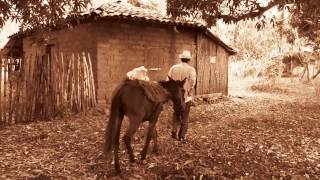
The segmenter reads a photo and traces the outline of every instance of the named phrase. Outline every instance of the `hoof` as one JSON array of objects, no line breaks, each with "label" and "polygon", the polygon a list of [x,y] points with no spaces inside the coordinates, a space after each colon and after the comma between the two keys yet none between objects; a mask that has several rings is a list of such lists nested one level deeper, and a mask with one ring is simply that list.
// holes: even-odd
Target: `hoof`
[{"label": "hoof", "polygon": [[141,157],[140,160],[142,161],[146,159],[146,154],[142,153],[140,157]]},{"label": "hoof", "polygon": [[141,156],[140,160],[143,161],[147,158],[142,156]]},{"label": "hoof", "polygon": [[121,175],[122,171],[121,173],[121,169],[116,169],[115,171],[116,175]]},{"label": "hoof", "polygon": [[183,137],[184,138],[179,138],[179,141],[183,143],[187,143],[187,139]]},{"label": "hoof", "polygon": [[139,162],[140,165],[144,165],[148,163],[146,161],[141,159]]},{"label": "hoof", "polygon": [[157,149],[153,149],[152,153],[156,155],[159,155],[159,150]]},{"label": "hoof", "polygon": [[145,149],[143,150],[142,151],[140,155],[141,159],[140,157],[141,160],[145,160],[147,155],[147,150]]},{"label": "hoof", "polygon": [[177,139],[177,135],[173,133],[172,133],[171,137],[174,139]]}]

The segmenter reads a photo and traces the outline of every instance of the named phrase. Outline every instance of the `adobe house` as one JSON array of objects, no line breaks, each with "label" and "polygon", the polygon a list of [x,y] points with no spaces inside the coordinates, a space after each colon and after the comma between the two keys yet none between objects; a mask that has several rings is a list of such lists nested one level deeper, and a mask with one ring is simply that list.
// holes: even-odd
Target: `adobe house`
[{"label": "adobe house", "polygon": [[19,57],[23,59],[33,53],[31,48],[35,41],[45,36],[50,43],[45,43],[42,48],[47,49],[43,52],[48,53],[62,52],[65,54],[70,54],[76,52],[89,52],[92,60],[95,85],[98,102],[105,102],[105,97],[110,98],[113,90],[125,77],[127,72],[136,67],[143,65],[148,68],[161,68],[157,71],[150,71],[149,75],[152,80],[161,80],[165,79],[169,68],[174,64],[180,61],[178,56],[183,50],[187,50],[191,51],[193,57],[192,62],[197,71],[197,75],[196,94],[201,95],[206,94],[219,93],[228,94],[228,57],[236,52],[208,30],[204,25],[195,22],[174,20],[153,10],[148,10],[119,1],[115,3],[106,3],[82,15],[76,19],[69,20],[65,23],[74,26],[67,28],[67,25],[62,26],[53,30],[40,33],[35,30],[27,33],[18,33],[12,36],[6,46],[7,54],[17,58]]}]

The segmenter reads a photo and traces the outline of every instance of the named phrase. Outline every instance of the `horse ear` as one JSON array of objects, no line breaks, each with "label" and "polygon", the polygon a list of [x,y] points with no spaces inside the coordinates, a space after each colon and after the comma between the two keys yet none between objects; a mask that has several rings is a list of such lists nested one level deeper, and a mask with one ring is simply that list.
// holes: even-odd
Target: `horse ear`
[{"label": "horse ear", "polygon": [[174,81],[169,75],[168,77],[169,81]]},{"label": "horse ear", "polygon": [[183,87],[187,79],[188,78],[184,78],[184,80],[182,80],[180,85],[182,86],[180,87]]}]

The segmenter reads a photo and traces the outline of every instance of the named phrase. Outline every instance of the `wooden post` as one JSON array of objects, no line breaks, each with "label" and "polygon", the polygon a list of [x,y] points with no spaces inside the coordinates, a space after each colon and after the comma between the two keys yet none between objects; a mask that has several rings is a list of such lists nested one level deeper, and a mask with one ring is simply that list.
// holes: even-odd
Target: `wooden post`
[{"label": "wooden post", "polygon": [[76,76],[76,88],[77,96],[76,94],[77,104],[77,111],[79,111],[81,106],[80,103],[80,56],[78,52],[77,56],[78,55],[77,61]]},{"label": "wooden post", "polygon": [[78,110],[78,61],[79,63],[78,57],[75,57],[74,72],[74,81],[75,79],[74,86],[75,84],[74,89],[75,87],[74,92],[74,100],[75,110]]},{"label": "wooden post", "polygon": [[27,63],[29,59],[29,57],[26,57],[25,61],[23,63],[23,71],[21,75],[21,94],[20,92],[21,99],[19,107],[20,107],[19,110],[20,108],[19,115],[19,120],[20,122],[24,122],[25,121],[24,117],[25,107],[25,89],[26,91],[25,83],[26,69]]},{"label": "wooden post", "polygon": [[40,60],[38,56],[35,56],[34,61],[34,74],[33,78],[34,88],[34,118],[39,118],[41,111],[41,107],[40,109],[39,105],[40,107],[39,102],[42,97],[40,91],[41,91],[40,88],[41,73],[42,67],[40,70],[39,67],[40,65],[38,64],[41,64],[41,58]]},{"label": "wooden post", "polygon": [[63,53],[61,52],[60,54],[61,58],[59,62],[60,64],[60,69],[61,75],[60,73],[61,83],[61,97],[60,102],[62,106],[65,102],[66,97],[65,88],[66,77],[65,76],[65,70],[64,66],[65,66]]},{"label": "wooden post", "polygon": [[84,76],[85,88],[85,107],[86,109],[90,106],[89,102],[90,104],[90,79],[88,67],[87,63],[87,59],[85,54],[83,51],[82,57],[83,55],[84,68],[83,66],[85,74]]},{"label": "wooden post", "polygon": [[12,110],[11,112],[12,108],[12,89],[13,91],[12,84],[12,59],[10,59],[10,61],[8,65],[8,81],[9,85],[8,92],[9,90],[8,103],[8,124],[11,124],[12,122]]},{"label": "wooden post", "polygon": [[92,87],[91,89],[93,104],[92,106],[95,107],[96,105],[96,97],[95,88],[95,84],[93,75],[92,66],[90,53],[88,53],[88,62],[89,66],[90,78],[90,86]]},{"label": "wooden post", "polygon": [[70,108],[72,108],[72,93],[73,87],[72,74],[72,70],[74,58],[74,54],[72,54],[70,59],[69,60],[68,70],[67,75],[68,89],[67,94],[67,98],[69,105]]},{"label": "wooden post", "polygon": [[25,110],[25,118],[27,122],[30,122],[31,118],[30,117],[31,112],[30,111],[30,105],[31,97],[30,99],[31,94],[31,90],[32,86],[30,80],[31,69],[30,67],[32,63],[32,58],[33,60],[34,56],[30,56],[30,58],[28,60],[26,68],[26,73],[24,77],[25,79],[25,91],[26,91],[25,95],[24,99],[25,98],[24,106]]},{"label": "wooden post", "polygon": [[8,68],[7,70],[8,64],[8,60],[6,57],[4,65],[4,108],[5,106],[4,111],[4,121],[5,125],[7,124],[7,120],[8,104],[8,94],[7,96],[8,92],[7,94],[8,86],[7,88],[8,81],[7,83],[8,79],[8,76],[7,78],[8,74],[7,75],[8,71]]},{"label": "wooden post", "polygon": [[61,63],[61,59],[57,57],[55,60],[55,66],[57,67],[56,71],[57,72],[53,71],[53,77],[54,81],[58,83],[56,87],[57,88],[54,93],[54,97],[55,95],[57,100],[55,103],[57,103],[56,105],[57,109],[56,110],[60,109],[62,96],[62,78],[63,80],[62,76]]},{"label": "wooden post", "polygon": [[79,54],[80,55],[79,62],[79,78],[80,82],[79,80],[80,89],[79,87],[80,91],[80,110],[82,111],[84,110],[83,106],[84,96],[84,88],[83,83],[84,85],[83,81],[84,83],[83,79],[84,81],[83,76],[83,59],[81,55]]},{"label": "wooden post", "polygon": [[81,61],[80,66],[80,84],[81,88],[80,91],[81,97],[80,95],[81,103],[81,111],[84,111],[84,90],[85,92],[84,87],[84,77],[83,66],[84,62],[83,62],[84,60],[81,52],[81,56],[80,60],[81,58],[80,63]]},{"label": "wooden post", "polygon": [[47,57],[47,66],[46,71],[48,79],[47,84],[47,88],[46,86],[47,90],[46,95],[48,98],[47,97],[46,108],[47,113],[46,116],[45,115],[44,119],[48,119],[52,114],[51,107],[50,107],[52,100],[52,90],[51,86],[52,82],[52,73],[54,73],[50,70],[51,68],[51,61],[49,55]]},{"label": "wooden post", "polygon": [[2,73],[3,75],[3,59],[4,58],[0,57],[0,126],[4,125],[3,122],[3,117],[2,119],[3,113],[3,105],[1,104],[5,104],[1,101],[3,101],[2,95],[3,93],[3,89],[2,85],[3,79]]},{"label": "wooden post", "polygon": [[29,59],[28,66],[28,75],[26,77],[27,89],[26,106],[27,112],[26,117],[29,122],[33,120],[33,106],[34,88],[34,84],[32,80],[33,74],[33,67],[32,67],[35,60],[35,56],[34,55]]},{"label": "wooden post", "polygon": [[76,95],[75,90],[76,92],[75,87],[76,84],[75,79],[75,54],[72,54],[72,59],[71,68],[70,72],[71,71],[71,94],[70,92],[71,96],[71,101],[72,105],[71,106],[73,110],[75,107],[75,93]]},{"label": "wooden post", "polygon": [[61,92],[60,85],[60,73],[59,60],[57,55],[55,53],[55,58],[52,59],[52,64],[51,69],[48,70],[51,72],[52,72],[52,81],[51,81],[53,89],[53,95],[52,93],[53,101],[53,106],[55,107],[53,111],[55,111],[59,108],[60,104],[60,90]]},{"label": "wooden post", "polygon": [[21,122],[21,105],[22,103],[20,97],[21,99],[21,92],[23,85],[22,77],[24,72],[24,66],[26,58],[22,59],[21,58],[20,67],[20,71],[18,75],[17,82],[16,98],[16,102],[17,104],[15,108],[16,108],[15,121],[15,123]]}]

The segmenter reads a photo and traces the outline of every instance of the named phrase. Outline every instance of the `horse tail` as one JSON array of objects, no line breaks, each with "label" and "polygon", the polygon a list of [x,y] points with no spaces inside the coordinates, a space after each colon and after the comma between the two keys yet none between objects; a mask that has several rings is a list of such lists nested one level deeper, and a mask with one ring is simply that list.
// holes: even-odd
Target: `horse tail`
[{"label": "horse tail", "polygon": [[112,99],[110,112],[109,121],[106,129],[105,140],[104,153],[107,155],[109,155],[113,149],[116,141],[119,141],[120,130],[121,126],[121,121],[123,116],[121,110],[121,103],[120,99],[119,90]]}]

